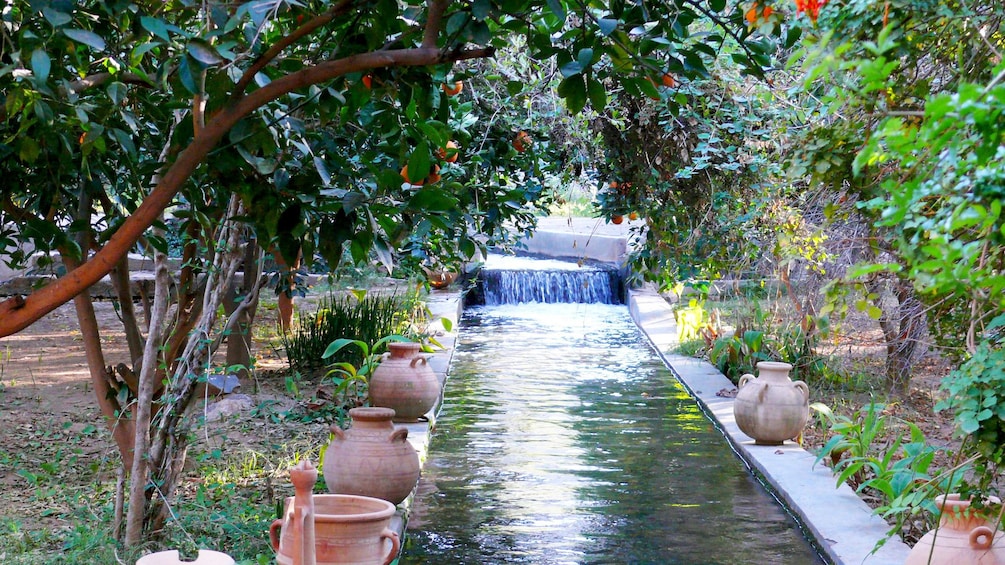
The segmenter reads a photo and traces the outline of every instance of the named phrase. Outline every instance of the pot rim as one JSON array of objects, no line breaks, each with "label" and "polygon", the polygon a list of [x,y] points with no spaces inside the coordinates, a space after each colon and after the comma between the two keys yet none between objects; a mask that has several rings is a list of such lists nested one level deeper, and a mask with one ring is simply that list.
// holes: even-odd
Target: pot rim
[{"label": "pot rim", "polygon": [[793,366],[788,363],[776,361],[761,361],[756,364],[757,369],[782,369],[791,370]]},{"label": "pot rim", "polygon": [[[968,508],[972,502],[971,498],[963,499],[960,493],[949,493],[936,496],[935,501],[940,510],[963,509]],[[998,497],[989,495],[984,498],[986,504],[996,505],[1002,503]]]},{"label": "pot rim", "polygon": [[[329,523],[344,523],[377,522],[389,519],[396,511],[396,506],[390,502],[379,498],[360,495],[344,494],[314,494],[315,508],[315,521]],[[349,502],[364,505],[368,505],[373,508],[366,511],[342,514],[326,514],[318,511],[318,499],[324,499]],[[287,501],[285,516],[291,516],[294,504],[295,497],[287,497]]]},{"label": "pot rim", "polygon": [[395,414],[395,410],[391,408],[370,406],[368,407],[360,407],[349,409],[350,418],[355,421],[381,421],[394,419]]}]

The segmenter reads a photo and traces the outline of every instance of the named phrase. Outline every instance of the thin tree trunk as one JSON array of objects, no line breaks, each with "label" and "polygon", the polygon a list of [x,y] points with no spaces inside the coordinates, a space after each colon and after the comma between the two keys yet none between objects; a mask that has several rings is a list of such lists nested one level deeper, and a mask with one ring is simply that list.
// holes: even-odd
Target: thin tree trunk
[{"label": "thin tree trunk", "polygon": [[153,397],[158,383],[157,374],[159,347],[162,342],[161,330],[164,324],[168,307],[170,282],[166,255],[160,252],[155,252],[155,287],[149,334],[143,354],[144,358],[139,376],[139,389],[137,393],[136,426],[135,442],[136,452],[142,456],[133,459],[129,498],[129,506],[127,515],[125,545],[130,548],[142,542],[144,517],[148,498],[147,491],[149,469],[147,456],[150,440],[150,427]]},{"label": "thin tree trunk", "polygon": [[132,370],[137,373],[141,371],[140,363],[144,353],[144,343],[135,311],[130,280],[128,255],[121,259],[110,274],[119,303],[122,322],[130,354],[130,360],[133,366]]},{"label": "thin tree trunk", "polygon": [[237,378],[246,383],[250,376],[252,337],[251,332],[258,301],[258,293],[254,291],[252,307],[239,309],[241,302],[247,299],[258,286],[258,280],[261,276],[260,248],[252,237],[245,245],[243,265],[243,279],[240,289],[234,284],[224,297],[225,313],[230,317],[236,317],[232,327],[227,336],[227,346],[226,365],[236,370]]},{"label": "thin tree trunk", "polygon": [[174,492],[182,471],[187,451],[187,431],[184,418],[194,398],[200,376],[204,374],[214,349],[221,341],[209,339],[224,295],[232,282],[234,274],[240,263],[239,247],[242,230],[229,219],[239,215],[240,200],[235,196],[231,200],[216,243],[217,250],[212,266],[206,270],[206,277],[200,316],[191,333],[174,369],[170,374],[168,388],[151,430],[151,439],[148,459],[151,473],[150,481],[159,487],[158,495],[147,508],[145,521],[149,532],[159,531],[171,510]]},{"label": "thin tree trunk", "polygon": [[281,288],[278,297],[278,308],[279,316],[278,323],[280,331],[287,332],[291,329],[295,303],[294,293],[296,288],[296,282],[294,274],[300,268],[301,256],[297,256],[294,262],[287,261],[279,250],[277,246],[272,246],[272,254],[280,272]]},{"label": "thin tree trunk", "polygon": [[[121,406],[117,396],[111,386],[112,376],[105,363],[97,320],[90,293],[86,289],[73,298],[77,317],[82,337],[89,374],[100,409],[111,432],[123,462],[127,468],[131,465],[134,453],[133,446],[134,424],[126,413],[125,407]],[[82,180],[79,189],[77,210],[75,220],[82,220],[89,226],[92,207],[92,202],[85,184]],[[87,257],[91,235],[89,229],[82,229],[77,235],[78,248],[83,257]],[[73,273],[82,263],[70,253],[60,250],[60,255],[68,273]]]}]

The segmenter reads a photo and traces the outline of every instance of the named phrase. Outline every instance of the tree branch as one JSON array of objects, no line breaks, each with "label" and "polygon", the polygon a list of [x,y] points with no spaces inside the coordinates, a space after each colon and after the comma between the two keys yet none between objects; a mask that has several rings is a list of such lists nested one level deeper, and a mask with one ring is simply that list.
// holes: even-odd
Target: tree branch
[{"label": "tree branch", "polygon": [[139,75],[132,73],[118,73],[114,74],[107,72],[102,72],[79,79],[68,84],[63,90],[63,94],[73,93],[78,94],[93,87],[101,86],[113,78],[123,83],[149,87],[155,86]]},{"label": "tree branch", "polygon": [[446,62],[492,57],[495,48],[483,48],[445,52],[438,49],[417,48],[360,54],[319,64],[279,78],[222,109],[211,118],[201,135],[195,137],[178,156],[157,185],[100,250],[87,261],[63,277],[32,293],[19,305],[17,301],[10,299],[0,303],[0,337],[16,333],[85,290],[111,271],[120,258],[128,252],[143,233],[172,201],[180,189],[210,152],[238,121],[268,103],[294,91],[349,73],[389,67],[429,66]]},{"label": "tree branch", "polygon": [[437,42],[440,32],[443,28],[443,16],[449,4],[449,0],[428,0],[427,20],[425,25],[422,43],[422,47],[428,49],[437,47]]},{"label": "tree branch", "polygon": [[241,96],[257,74],[279,55],[282,51],[302,38],[334,20],[335,18],[348,13],[353,4],[353,0],[343,0],[325,12],[306,22],[287,36],[281,39],[254,61],[237,82],[231,98],[233,100]]}]

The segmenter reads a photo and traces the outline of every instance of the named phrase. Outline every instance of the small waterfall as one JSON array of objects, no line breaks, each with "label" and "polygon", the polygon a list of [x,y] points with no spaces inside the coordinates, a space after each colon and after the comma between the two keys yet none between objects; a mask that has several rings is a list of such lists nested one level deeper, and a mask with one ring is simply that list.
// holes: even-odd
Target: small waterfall
[{"label": "small waterfall", "polygon": [[477,286],[470,301],[474,304],[497,305],[535,302],[540,303],[586,303],[621,304],[621,277],[614,268],[607,269],[559,261],[504,257],[496,258],[492,256],[479,273]]}]

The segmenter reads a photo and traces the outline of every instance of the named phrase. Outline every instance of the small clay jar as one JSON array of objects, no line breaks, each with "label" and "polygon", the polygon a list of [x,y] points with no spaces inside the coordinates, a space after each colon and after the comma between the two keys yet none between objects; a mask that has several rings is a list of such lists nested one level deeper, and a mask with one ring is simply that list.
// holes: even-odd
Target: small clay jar
[{"label": "small clay jar", "polygon": [[420,355],[421,344],[412,342],[389,342],[388,346],[389,352],[375,369],[369,381],[369,398],[373,406],[392,408],[395,412],[395,421],[414,422],[428,413],[439,399],[441,387],[439,380],[428,364],[426,358]]},{"label": "small clay jar", "polygon": [[351,494],[380,498],[396,505],[403,501],[413,490],[420,476],[420,465],[417,452],[407,440],[408,429],[393,426],[394,410],[380,407],[360,407],[348,411],[353,424],[345,432],[335,424],[331,429],[334,436],[325,453],[322,468],[328,490],[334,494]]},{"label": "small clay jar", "polygon": [[792,381],[788,375],[792,368],[791,364],[776,362],[758,362],[757,366],[759,377],[749,374],[743,375],[738,384],[738,390],[733,406],[735,419],[740,430],[754,439],[756,445],[781,445],[785,440],[795,438],[801,433],[808,419],[809,413],[809,393],[807,385],[801,381]]},{"label": "small clay jar", "polygon": [[[985,565],[1005,565],[1005,534],[991,524],[984,515],[970,509],[971,500],[961,500],[960,495],[955,493],[936,497],[936,505],[941,511],[938,529],[928,532],[915,544],[904,563],[908,565],[957,565],[962,564]],[[1000,503],[995,497],[991,502]]]}]

